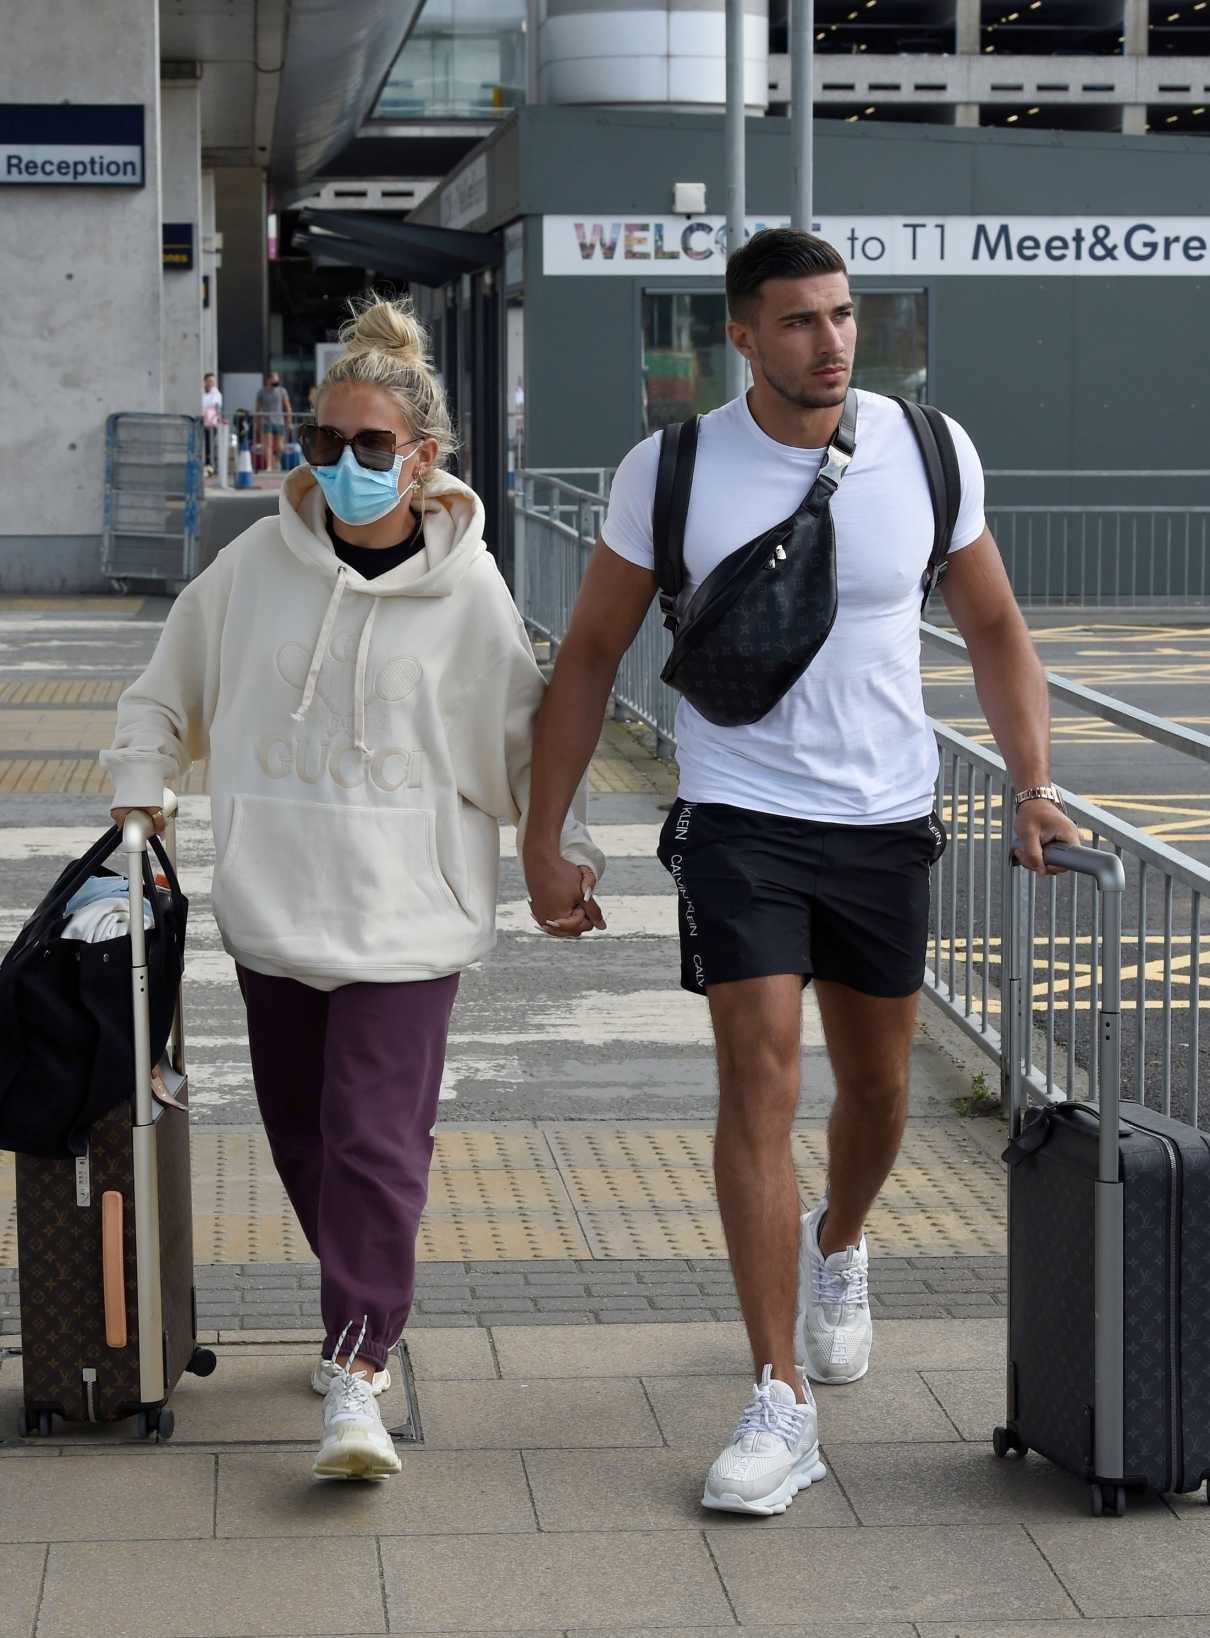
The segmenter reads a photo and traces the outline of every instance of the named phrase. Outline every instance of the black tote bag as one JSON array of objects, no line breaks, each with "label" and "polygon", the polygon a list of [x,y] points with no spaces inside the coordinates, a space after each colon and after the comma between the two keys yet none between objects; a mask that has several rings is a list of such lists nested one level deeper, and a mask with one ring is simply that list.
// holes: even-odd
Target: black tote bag
[{"label": "black tote bag", "polygon": [[[135,1068],[132,1002],[132,955],[130,935],[94,944],[61,937],[69,899],[92,876],[117,876],[103,865],[121,841],[121,829],[115,825],[61,874],[0,964],[0,1147],[34,1155],[84,1153],[89,1129],[98,1117],[133,1095]],[[144,887],[155,920],[146,934],[152,1065],[158,1063],[170,1034],[183,968],[188,907],[171,862],[157,837],[150,844],[170,886],[166,892],[155,887],[149,854],[143,853]]]}]

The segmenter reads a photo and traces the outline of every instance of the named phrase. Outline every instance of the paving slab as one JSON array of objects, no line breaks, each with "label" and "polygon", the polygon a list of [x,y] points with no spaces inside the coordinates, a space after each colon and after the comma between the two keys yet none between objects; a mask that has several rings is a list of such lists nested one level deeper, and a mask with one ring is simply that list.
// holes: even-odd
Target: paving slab
[{"label": "paving slab", "polygon": [[[731,1518],[702,1509],[701,1498],[709,1458],[692,1450],[560,1451],[527,1451],[524,1458],[541,1529],[554,1532],[696,1529],[731,1524]],[[853,1525],[858,1522],[840,1487],[825,1480],[802,1492],[788,1512],[766,1522],[773,1529]],[[750,1528],[751,1521],[736,1517],[737,1528]]]},{"label": "paving slab", "polygon": [[640,1382],[636,1380],[586,1378],[574,1381],[470,1381],[463,1383],[433,1382],[425,1387],[420,1401],[426,1447],[431,1449],[604,1448],[615,1446],[661,1446],[663,1441]]},{"label": "paving slab", "polygon": [[0,1638],[30,1638],[37,1611],[47,1552],[45,1545],[0,1545]]},{"label": "paving slab", "polygon": [[110,1638],[281,1638],[313,1638],[344,1633],[383,1634],[386,1629],[375,1542],[340,1540],[223,1541],[181,1542],[169,1553],[133,1543],[76,1543],[51,1546],[37,1638],[96,1638],[100,1630]]},{"label": "paving slab", "polygon": [[[823,1441],[823,1455],[862,1524],[874,1526],[964,1524],[1045,1520],[1070,1521],[1086,1514],[1089,1493],[1086,1483],[1040,1458],[997,1460],[988,1443],[868,1444]],[[1162,1500],[1153,1496],[1139,1506],[1166,1513]]]},{"label": "paving slab", "polygon": [[502,1376],[535,1378],[589,1375],[596,1377],[624,1376],[732,1374],[749,1368],[750,1352],[743,1324],[720,1322],[694,1322],[673,1326],[657,1326],[650,1324],[621,1324],[607,1327],[551,1328],[501,1328],[493,1333]]},{"label": "paving slab", "polygon": [[537,1526],[520,1454],[513,1452],[431,1452],[400,1448],[402,1471],[398,1478],[382,1484],[333,1483],[312,1479],[307,1462],[294,1452],[223,1452],[218,1458],[217,1535],[221,1538],[320,1536],[358,1536],[453,1533],[533,1532]]},{"label": "paving slab", "polygon": [[[958,1441],[959,1436],[917,1373],[908,1371],[874,1371],[860,1382],[837,1387],[816,1387],[819,1435],[825,1446],[830,1440],[874,1442]],[[731,1432],[751,1392],[752,1377],[687,1376],[678,1378],[644,1377],[646,1390],[668,1445],[716,1453]]]},{"label": "paving slab", "polygon": [[[273,1440],[318,1441],[321,1430],[322,1401],[310,1387],[311,1366],[305,1357],[240,1358],[229,1354],[210,1378],[183,1377],[173,1396],[177,1441],[210,1444]],[[396,1382],[378,1401],[386,1425],[399,1426],[407,1420],[406,1402],[401,1383]]]},{"label": "paving slab", "polygon": [[1075,1616],[1079,1612],[1026,1532],[1015,1527],[994,1526],[955,1528],[900,1528],[817,1531],[805,1552],[801,1534],[709,1530],[706,1536],[741,1625],[763,1621],[774,1624],[789,1611],[809,1608],[814,1620],[870,1618],[900,1620],[999,1618],[1009,1606],[1031,1617]]},{"label": "paving slab", "polygon": [[917,1623],[918,1638],[1206,1638],[1206,1623],[1200,1619],[1154,1617],[1140,1620],[1110,1618],[1063,1621],[992,1623],[961,1621],[954,1623]]},{"label": "paving slab", "polygon": [[1006,1418],[1006,1379],[1004,1367],[1000,1365],[993,1369],[923,1370],[922,1377],[965,1440],[990,1444],[993,1429]]},{"label": "paving slab", "polygon": [[843,1620],[823,1623],[809,1622],[803,1625],[782,1625],[774,1626],[746,1625],[740,1630],[733,1623],[727,1626],[698,1626],[686,1628],[570,1629],[565,1638],[722,1638],[723,1634],[742,1634],[742,1638],[916,1638],[916,1629],[910,1624],[894,1622],[851,1622]]},{"label": "paving slab", "polygon": [[1210,1557],[1205,1553],[1203,1537],[1170,1515],[1163,1519],[1149,1512],[1131,1511],[1126,1518],[1063,1524],[1043,1523],[1030,1525],[1030,1533],[1084,1616],[1210,1616]]},{"label": "paving slab", "polygon": [[1002,1383],[1006,1354],[1006,1319],[964,1318],[957,1322],[939,1323],[934,1319],[893,1319],[875,1318],[871,1372],[885,1368],[922,1370],[986,1368],[1000,1370]]},{"label": "paving slab", "polygon": [[726,1626],[734,1618],[701,1535],[623,1533],[579,1535],[493,1536],[428,1538],[420,1551],[412,1539],[382,1540],[381,1551],[392,1634],[435,1628],[459,1634],[491,1630],[533,1630],[535,1613],[553,1627],[589,1626],[606,1618],[623,1625],[665,1627],[705,1620]]},{"label": "paving slab", "polygon": [[156,1447],[154,1463],[113,1449],[104,1463],[69,1463],[50,1455],[19,1463],[6,1472],[0,1488],[0,1542],[37,1542],[95,1540],[168,1540],[213,1536],[214,1458]]}]

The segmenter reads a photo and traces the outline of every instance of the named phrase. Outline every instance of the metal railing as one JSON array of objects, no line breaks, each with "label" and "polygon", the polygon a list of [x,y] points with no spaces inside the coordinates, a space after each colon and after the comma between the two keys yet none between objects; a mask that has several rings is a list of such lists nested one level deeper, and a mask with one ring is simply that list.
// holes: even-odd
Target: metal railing
[{"label": "metal railing", "polygon": [[998,545],[1016,596],[1023,604],[1075,603],[1085,607],[1210,601],[1210,506],[1139,505],[987,505],[987,523]]},{"label": "metal railing", "polygon": [[[1001,759],[943,724],[934,722],[940,757],[935,801],[950,836],[949,847],[934,869],[926,987],[937,1004],[1000,1066],[1006,1093],[1007,1061],[1003,1053],[1002,1004],[1012,979],[1019,979],[1031,1026],[1023,1031],[1025,1079],[1038,1099],[1096,1096],[1098,1067],[1094,1036],[1101,954],[1098,897],[1074,876],[1039,878],[1011,868],[1011,831],[1003,816],[1013,813],[1011,781]],[[1126,875],[1122,945],[1122,1094],[1196,1124],[1210,1114],[1200,1106],[1201,1059],[1209,1039],[1201,1015],[1210,998],[1200,976],[1205,904],[1210,893],[1210,869],[1074,794],[1063,792],[1070,813],[1089,847],[1106,847],[1121,859]],[[1007,895],[1014,890],[1024,895],[1019,971],[1004,950]]]},{"label": "metal railing", "polygon": [[[600,528],[608,497],[572,485],[559,476],[547,473],[521,472],[514,493],[514,597],[529,627],[550,641],[553,656],[567,629],[581,580]],[[619,670],[613,693],[615,703],[655,731],[659,755],[670,755],[674,747],[676,696],[659,680],[668,641],[657,606],[653,604]]]},{"label": "metal railing", "polygon": [[[1098,1070],[1094,1038],[1101,936],[1097,894],[1076,876],[1041,879],[1011,867],[1011,829],[1002,820],[1013,811],[1011,782],[1002,759],[946,725],[933,721],[940,756],[935,805],[950,834],[949,848],[934,868],[926,988],[936,1003],[1001,1068],[1002,1090],[1006,1083],[1001,1007],[1010,975],[1002,968],[1007,893],[1024,893],[1021,984],[1032,1027],[1023,1031],[1023,1075],[1036,1098],[1095,1096]],[[1123,903],[1123,1094],[1195,1123],[1210,1116],[1200,1105],[1201,1059],[1210,1037],[1200,1015],[1210,996],[1200,977],[1204,906],[1210,898],[1210,869],[1091,803],[1068,794],[1069,811],[1090,846],[1105,846],[1121,857],[1128,881]],[[527,472],[516,489],[517,603],[531,628],[559,646],[606,506],[604,495],[572,486],[557,474]],[[675,694],[659,681],[668,641],[654,605],[619,671],[613,700],[655,730],[662,752],[675,749]],[[1050,694],[1074,707],[1129,729],[1143,738],[1210,763],[1210,737],[1049,673]],[[966,662],[966,646],[957,635],[925,624],[922,640]]]}]

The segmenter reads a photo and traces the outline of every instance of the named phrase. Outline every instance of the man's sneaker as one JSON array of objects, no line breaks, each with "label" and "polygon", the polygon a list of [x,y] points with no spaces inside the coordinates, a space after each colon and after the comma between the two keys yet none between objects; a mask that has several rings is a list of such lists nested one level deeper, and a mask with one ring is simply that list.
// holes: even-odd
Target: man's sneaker
[{"label": "man's sneaker", "polygon": [[827,1475],[819,1453],[816,1406],[809,1386],[803,1381],[806,1403],[798,1404],[792,1387],[772,1377],[772,1366],[767,1364],[730,1442],[711,1467],[706,1480],[702,1506],[711,1509],[767,1516],[783,1513],[799,1491]]},{"label": "man's sneaker", "polygon": [[[311,1382],[313,1390],[321,1396],[325,1396],[339,1369],[333,1360],[321,1358],[313,1372]],[[373,1394],[377,1397],[390,1388],[392,1379],[388,1368],[374,1373],[371,1385]]]},{"label": "man's sneaker", "polygon": [[324,1435],[312,1469],[316,1476],[350,1479],[383,1477],[400,1472],[401,1462],[390,1435],[382,1422],[371,1385],[362,1372],[350,1373],[345,1367],[338,1367],[325,1396],[323,1410]]},{"label": "man's sneaker", "polygon": [[867,1374],[872,1343],[872,1324],[868,1295],[868,1250],[864,1235],[859,1246],[824,1256],[819,1243],[819,1231],[828,1205],[825,1200],[802,1218],[799,1257],[799,1281],[796,1350],[808,1378],[822,1384],[852,1383]]}]

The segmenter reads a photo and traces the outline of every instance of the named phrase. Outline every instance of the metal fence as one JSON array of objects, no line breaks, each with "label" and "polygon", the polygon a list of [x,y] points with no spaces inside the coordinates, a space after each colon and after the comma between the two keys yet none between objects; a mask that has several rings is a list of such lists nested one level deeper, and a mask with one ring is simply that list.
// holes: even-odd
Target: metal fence
[{"label": "metal fence", "polygon": [[[1024,605],[1077,604],[1095,607],[1210,603],[1210,470],[1071,470],[989,469],[986,520],[998,544],[1017,598]],[[614,468],[546,468],[531,475],[563,482],[593,496],[607,498]],[[1187,504],[1169,504],[1176,487],[1199,499]],[[1138,494],[1144,498],[1107,504],[1107,494]],[[574,520],[567,502],[552,496],[563,517]],[[1087,500],[1051,501],[1049,495],[1087,495]],[[1019,504],[1006,497],[1030,493],[1030,504]]]},{"label": "metal fence", "polygon": [[1210,507],[1062,505],[1058,506],[988,505],[986,515],[1017,598],[1023,604],[1077,604],[1083,606],[1163,604],[1210,600]]},{"label": "metal fence", "polygon": [[[606,494],[578,488],[554,473],[522,472],[514,492],[514,590],[516,601],[529,627],[549,640],[555,652],[567,629],[579,585],[598,534],[606,502]],[[657,606],[653,604],[618,672],[613,696],[616,703],[655,731],[660,755],[670,755],[674,747],[676,696],[659,680],[668,641]]]},{"label": "metal fence", "polygon": [[[1074,875],[1041,879],[1011,866],[1012,786],[1001,759],[943,724],[934,723],[940,756],[935,805],[950,834],[950,846],[934,869],[926,988],[945,1012],[1001,1066],[1002,1090],[1007,1088],[1008,1061],[1003,1049],[1003,998],[1018,979],[1026,1016],[1020,1032],[1025,1080],[1038,1099],[1096,1095],[1098,1066],[1094,1040],[1102,937],[1097,893]],[[1198,1096],[1209,1038],[1201,1015],[1210,998],[1201,970],[1210,869],[1094,805],[1065,792],[1066,803],[1085,843],[1117,853],[1126,872],[1122,943],[1122,1094],[1196,1124],[1210,1124]],[[1022,894],[1020,950],[1005,949],[1007,894]]]},{"label": "metal fence", "polygon": [[[934,870],[926,988],[937,1003],[1000,1068],[1002,1090],[1008,1085],[1001,1000],[1015,977],[1028,1014],[1019,1031],[1024,1079],[1036,1098],[1095,1095],[1098,1071],[1094,1037],[1100,966],[1099,898],[1093,886],[1073,875],[1041,880],[1011,865],[1011,830],[1003,817],[1013,812],[1011,783],[1002,759],[944,724],[933,722],[940,754],[935,803],[951,839]],[[1123,906],[1123,1095],[1210,1127],[1210,1108],[1200,1107],[1202,1062],[1210,1037],[1200,1015],[1210,996],[1201,976],[1204,907],[1210,896],[1210,869],[1094,805],[1068,795],[1068,806],[1088,845],[1108,848],[1121,857],[1128,881]],[[518,553],[517,602],[529,625],[556,648],[564,635],[605,504],[603,494],[575,488],[556,474],[523,473],[515,494]],[[656,731],[661,750],[675,748],[675,695],[658,680],[669,642],[654,605],[619,672],[614,700]],[[1210,738],[1049,673],[1051,696],[1203,762],[1210,762]],[[1023,894],[1019,957],[1004,949],[1008,893]],[[925,625],[924,642],[966,662],[965,644],[955,634]]]},{"label": "metal fence", "polygon": [[176,591],[196,575],[200,566],[200,513],[203,484],[203,425],[197,417],[143,413],[121,413],[108,416],[106,427],[105,487],[101,571],[117,590],[125,590],[131,583],[152,582]]}]

